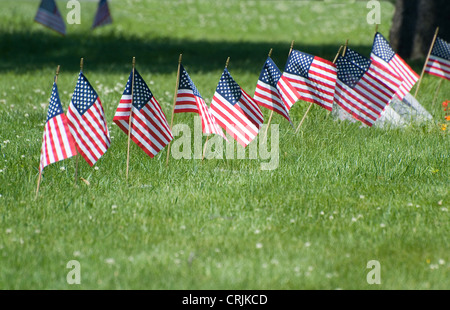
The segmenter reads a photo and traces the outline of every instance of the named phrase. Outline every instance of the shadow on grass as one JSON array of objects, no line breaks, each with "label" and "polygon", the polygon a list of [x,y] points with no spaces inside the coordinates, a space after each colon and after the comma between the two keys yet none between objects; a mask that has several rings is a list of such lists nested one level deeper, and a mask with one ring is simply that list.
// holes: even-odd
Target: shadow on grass
[{"label": "shadow on grass", "polygon": [[[0,72],[13,71],[17,73],[22,73],[56,67],[57,63],[64,67],[64,71],[79,71],[79,58],[84,57],[89,66],[89,71],[122,72],[130,70],[132,57],[135,56],[139,68],[145,67],[156,73],[173,73],[176,68],[180,52],[183,54],[183,63],[193,68],[198,72],[204,72],[221,70],[225,65],[227,57],[231,58],[230,67],[244,71],[259,72],[271,48],[273,48],[272,58],[283,71],[290,46],[290,42],[272,42],[277,38],[269,39],[265,42],[232,42],[162,38],[145,40],[131,36],[124,37],[113,34],[94,35],[71,34],[65,37],[51,33],[39,32],[26,32],[0,33]],[[333,60],[340,45],[304,45],[295,42],[294,48],[326,59]],[[371,51],[371,46],[350,46],[368,57]]]}]

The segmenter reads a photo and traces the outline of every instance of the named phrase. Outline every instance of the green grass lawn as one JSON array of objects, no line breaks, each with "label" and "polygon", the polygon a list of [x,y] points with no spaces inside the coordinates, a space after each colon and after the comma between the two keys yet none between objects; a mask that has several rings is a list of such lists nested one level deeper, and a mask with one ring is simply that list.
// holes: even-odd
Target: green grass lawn
[{"label": "green grass lawn", "polygon": [[[97,6],[95,2],[81,2],[81,25],[67,25],[67,35],[63,37],[32,21],[39,2],[6,0],[1,2],[0,19],[0,289],[268,289],[295,290],[314,289],[450,289],[449,209],[450,205],[449,131],[442,131],[443,113],[440,103],[450,97],[450,83],[445,80],[434,106],[431,102],[440,79],[426,75],[417,98],[434,117],[434,122],[398,129],[360,128],[359,124],[334,120],[330,114],[317,106],[313,107],[298,135],[281,116],[275,115],[271,124],[279,124],[279,163],[276,170],[261,170],[262,159],[171,159],[169,167],[165,166],[167,147],[152,159],[135,145],[131,145],[129,181],[125,179],[127,138],[112,121],[131,68],[132,56],[136,57],[138,68],[170,121],[179,53],[183,53],[183,63],[202,95],[210,103],[227,58],[231,58],[229,70],[240,86],[252,96],[262,66],[271,47],[273,60],[283,69],[292,39],[296,49],[332,60],[341,44],[349,39],[350,47],[369,57],[375,27],[366,23],[366,2],[322,1],[174,1],[109,1],[114,24],[90,31],[90,27]],[[35,199],[42,136],[55,69],[61,64],[58,86],[65,111],[76,83],[80,57],[84,57],[84,73],[98,92],[104,106],[112,140],[111,147],[92,169],[81,157],[79,175],[90,183],[74,182],[75,157],[45,167],[39,197]],[[387,38],[393,14],[393,4],[382,1],[382,23],[379,29]],[[66,280],[70,259],[81,263],[81,285],[69,285]],[[378,259],[381,266],[381,285],[369,285],[367,262]],[[309,104],[299,101],[290,112],[295,126],[299,123]],[[176,114],[174,124],[187,124],[193,132],[193,114]],[[424,61],[409,62],[420,75]],[[62,15],[67,16],[66,1],[57,1]],[[266,121],[271,113],[263,110]]]}]

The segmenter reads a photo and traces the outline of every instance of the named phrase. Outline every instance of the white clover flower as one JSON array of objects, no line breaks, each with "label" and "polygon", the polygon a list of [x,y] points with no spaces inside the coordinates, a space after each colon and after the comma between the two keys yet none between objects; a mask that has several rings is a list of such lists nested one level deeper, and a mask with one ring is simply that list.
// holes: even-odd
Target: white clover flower
[{"label": "white clover flower", "polygon": [[113,265],[115,262],[116,261],[112,258],[109,258],[105,259],[105,262],[110,265]]},{"label": "white clover flower", "polygon": [[257,249],[261,249],[263,246],[263,244],[261,243],[256,243],[256,247]]}]

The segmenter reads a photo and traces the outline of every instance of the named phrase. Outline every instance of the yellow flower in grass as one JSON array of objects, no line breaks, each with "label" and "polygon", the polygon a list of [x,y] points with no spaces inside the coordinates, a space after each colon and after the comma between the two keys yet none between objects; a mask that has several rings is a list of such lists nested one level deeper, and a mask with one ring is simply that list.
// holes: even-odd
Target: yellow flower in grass
[{"label": "yellow flower in grass", "polygon": [[441,130],[444,131],[448,130],[447,129],[447,126],[449,125],[446,124],[442,124],[441,126]]}]

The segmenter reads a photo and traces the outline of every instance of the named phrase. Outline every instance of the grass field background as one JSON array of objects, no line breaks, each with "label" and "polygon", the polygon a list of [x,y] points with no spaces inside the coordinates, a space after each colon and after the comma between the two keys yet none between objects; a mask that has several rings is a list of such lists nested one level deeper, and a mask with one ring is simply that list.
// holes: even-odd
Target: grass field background
[{"label": "grass field background", "polygon": [[[90,31],[97,3],[81,1],[81,25],[67,25],[67,35],[63,37],[32,21],[39,2],[2,0],[0,14],[0,289],[380,289],[446,289],[450,287],[449,209],[450,204],[449,133],[440,129],[444,119],[440,102],[450,98],[450,84],[445,80],[434,106],[432,100],[440,79],[425,75],[417,100],[435,117],[433,122],[398,129],[360,128],[360,124],[335,121],[328,112],[314,105],[298,135],[282,117],[275,115],[272,124],[279,124],[279,167],[271,171],[262,171],[260,159],[171,160],[169,167],[165,168],[166,148],[152,160],[135,145],[131,145],[130,178],[125,180],[127,138],[112,121],[135,55],[138,69],[170,120],[178,57],[183,52],[183,63],[202,95],[210,103],[227,58],[231,58],[229,70],[241,87],[252,95],[262,66],[271,47],[273,60],[283,69],[292,39],[296,49],[332,60],[340,46],[348,39],[351,48],[369,57],[375,27],[366,23],[367,8],[364,1],[153,1],[109,1],[114,24]],[[74,184],[75,157],[45,167],[39,198],[35,198],[41,142],[55,68],[61,64],[58,86],[65,111],[76,83],[81,56],[84,60],[84,72],[97,91],[104,107],[112,138],[111,147],[93,169],[81,159],[79,175],[90,182]],[[66,263],[77,259],[81,265],[81,285],[68,285]],[[366,280],[369,260],[379,260],[381,267],[381,285],[369,285]],[[393,4],[382,1],[382,23],[379,29],[387,38],[393,14]],[[298,124],[309,104],[298,102],[290,112],[294,123]],[[193,115],[177,114],[174,122],[193,126]],[[423,65],[422,60],[410,63],[419,75]],[[66,1],[57,1],[62,15],[67,16]],[[266,121],[270,112],[263,110]]]}]

